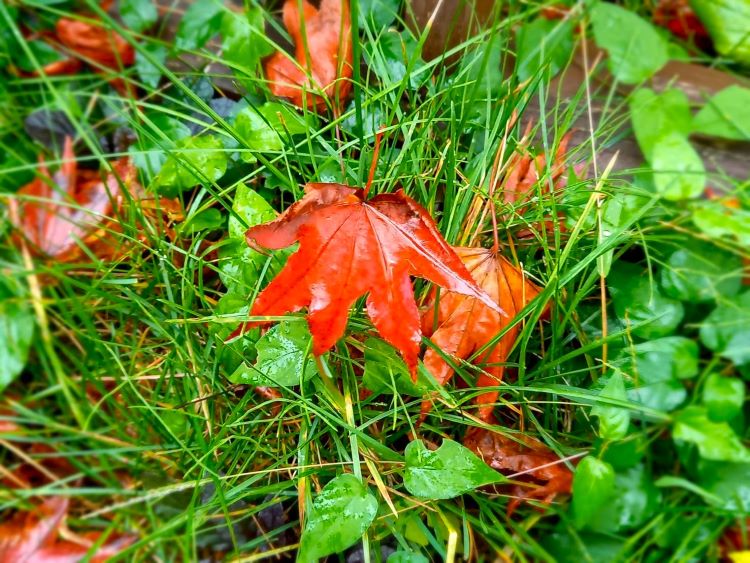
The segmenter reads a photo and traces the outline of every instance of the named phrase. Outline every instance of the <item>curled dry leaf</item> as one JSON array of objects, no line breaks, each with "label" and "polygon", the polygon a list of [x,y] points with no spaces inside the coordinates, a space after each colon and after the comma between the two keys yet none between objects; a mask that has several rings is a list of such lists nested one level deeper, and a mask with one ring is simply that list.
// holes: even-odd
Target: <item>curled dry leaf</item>
[{"label": "curled dry leaf", "polygon": [[60,43],[85,61],[89,61],[114,70],[120,70],[135,63],[135,52],[132,46],[124,38],[101,23],[96,23],[63,17],[58,20],[55,29],[55,34]]},{"label": "curled dry leaf", "polygon": [[[480,288],[505,310],[504,315],[474,297],[451,292],[442,292],[435,308],[435,291],[426,304],[422,318],[422,330],[446,355],[461,359],[467,359],[486,346],[512,322],[514,316],[538,295],[540,289],[527,279],[521,269],[515,266],[495,251],[482,248],[456,248],[455,250]],[[517,325],[507,331],[499,341],[480,355],[476,361],[484,368],[477,382],[477,387],[497,387],[502,380],[505,368],[504,364],[515,342],[521,325]],[[424,364],[440,385],[445,385],[455,373],[453,369],[435,349],[428,349],[424,357]],[[479,395],[476,400],[479,407],[478,417],[484,420],[489,419],[499,391],[493,390]],[[422,403],[422,420],[426,416],[432,406],[429,400]]]},{"label": "curled dry leaf", "polygon": [[[344,185],[316,183],[306,185],[306,195],[275,220],[249,229],[246,234],[248,245],[279,250],[299,242],[299,248],[279,274],[257,297],[250,312],[250,316],[276,316],[308,307],[308,320],[313,339],[313,353],[319,356],[332,347],[344,332],[350,307],[360,297],[367,294],[367,312],[382,337],[400,351],[413,376],[416,377],[417,357],[421,340],[419,316],[410,276],[421,277],[454,292],[471,296],[497,312],[502,310],[476,283],[452,248],[446,243],[426,210],[402,192],[378,195],[367,201],[365,191]],[[266,323],[250,322],[234,332],[234,337],[247,327]]]},{"label": "curled dry leaf", "polygon": [[113,170],[102,180],[98,172],[78,169],[71,139],[66,138],[63,154],[63,165],[51,176],[44,162],[40,160],[38,177],[18,191],[17,195],[22,197],[11,199],[9,205],[11,222],[17,230],[16,238],[21,237],[27,241],[33,253],[63,262],[73,262],[83,255],[79,240],[101,259],[113,259],[125,250],[121,238],[112,235],[121,229],[116,216],[123,212],[126,206],[137,200],[145,216],[153,218],[160,214],[180,215],[180,206],[175,200],[153,200],[136,180],[136,170],[129,159],[119,159],[112,163]]},{"label": "curled dry leaf", "polygon": [[[513,513],[523,500],[531,499],[540,500],[549,504],[558,494],[571,492],[572,474],[559,457],[542,443],[532,437],[518,434],[513,438],[486,429],[474,427],[469,429],[464,439],[464,445],[475,453],[493,468],[507,475],[513,475],[513,480],[525,483],[513,485],[510,492],[514,498],[509,503],[507,509],[509,515]],[[494,419],[490,421],[491,425],[495,423]]]},{"label": "curled dry leaf", "polygon": [[265,62],[265,72],[272,93],[279,97],[286,98],[299,107],[325,109],[328,99],[337,100],[339,104],[343,104],[351,89],[352,62],[353,56],[351,30],[348,0],[322,0],[318,9],[307,1],[302,0],[302,13],[299,12],[299,0],[286,0],[283,9],[283,21],[295,44],[295,55],[293,60],[287,53],[277,52]]}]

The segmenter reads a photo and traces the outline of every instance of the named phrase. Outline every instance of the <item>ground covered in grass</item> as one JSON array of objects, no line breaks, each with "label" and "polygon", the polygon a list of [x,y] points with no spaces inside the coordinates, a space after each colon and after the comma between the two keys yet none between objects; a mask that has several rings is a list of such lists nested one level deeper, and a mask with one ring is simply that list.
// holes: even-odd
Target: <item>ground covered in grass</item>
[{"label": "ground covered in grass", "polygon": [[[318,11],[295,0],[225,5],[220,2],[22,0],[0,5],[0,561],[46,561],[63,552],[73,560],[204,561],[282,559],[368,561],[746,561],[750,550],[750,449],[746,393],[750,370],[750,196],[748,180],[750,22],[748,2],[505,2],[442,6],[395,0],[323,0]],[[305,227],[274,251],[252,241],[272,240],[264,226],[305,196],[305,185],[315,182],[367,187],[303,216]],[[391,252],[357,254],[362,235],[320,236],[340,208],[372,213],[381,201],[401,250]],[[305,317],[322,303],[335,310],[341,330]],[[381,316],[370,303],[379,288],[391,291]],[[367,278],[374,285],[358,294],[350,287]],[[315,268],[293,262],[305,251]],[[421,325],[422,342],[403,332]],[[356,275],[342,274],[357,259]]]}]

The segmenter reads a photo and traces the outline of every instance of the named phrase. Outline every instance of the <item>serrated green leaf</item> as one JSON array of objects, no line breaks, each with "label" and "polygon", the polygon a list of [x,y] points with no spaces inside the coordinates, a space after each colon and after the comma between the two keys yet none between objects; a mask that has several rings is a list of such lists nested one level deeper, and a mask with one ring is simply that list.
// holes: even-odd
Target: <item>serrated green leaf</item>
[{"label": "serrated green leaf", "polygon": [[200,184],[214,182],[220,179],[226,171],[228,158],[221,141],[218,137],[211,135],[201,135],[178,140],[175,148],[167,158],[158,174],[150,186],[166,195],[173,195]]},{"label": "serrated green leaf", "polygon": [[661,272],[661,285],[666,295],[687,302],[705,302],[724,297],[731,297],[739,293],[742,283],[742,262],[739,256],[723,251],[714,245],[702,243],[698,241],[690,241],[688,244],[671,254]]},{"label": "serrated green leaf", "polygon": [[428,450],[422,441],[416,440],[409,443],[405,450],[406,466],[404,474],[404,484],[407,490],[416,497],[428,499],[449,499],[491,483],[498,483],[506,480],[504,476],[492,469],[467,448],[452,440],[444,439],[440,447],[434,451]]},{"label": "serrated green leaf", "polygon": [[[236,131],[241,138],[245,147],[251,151],[264,152],[273,152],[282,150],[288,143],[290,136],[304,133],[311,127],[300,115],[290,109],[286,105],[276,102],[269,102],[259,107],[248,107],[239,112],[235,120]],[[251,152],[243,151],[240,156],[245,162],[255,162],[256,158]]]},{"label": "serrated green leaf", "polygon": [[375,395],[389,390],[416,397],[422,396],[429,385],[420,372],[417,381],[413,383],[409,370],[401,357],[395,349],[387,343],[380,339],[372,337],[366,340],[364,344],[365,365],[362,383]]},{"label": "serrated green leaf", "polygon": [[240,13],[229,10],[225,10],[222,18],[220,30],[222,37],[222,52],[224,61],[231,66],[241,69],[246,73],[251,72],[257,67],[262,58],[272,53],[273,48],[266,38],[264,31],[263,12],[259,6],[250,6],[246,13]]},{"label": "serrated green leaf", "polygon": [[218,34],[220,30],[224,11],[222,3],[217,0],[197,0],[191,3],[181,19],[175,39],[175,47],[180,50],[194,50],[203,47],[209,39]]},{"label": "serrated green leaf", "polygon": [[705,346],[738,365],[750,363],[750,291],[745,291],[744,293],[722,302],[701,324],[700,333],[701,340]]}]

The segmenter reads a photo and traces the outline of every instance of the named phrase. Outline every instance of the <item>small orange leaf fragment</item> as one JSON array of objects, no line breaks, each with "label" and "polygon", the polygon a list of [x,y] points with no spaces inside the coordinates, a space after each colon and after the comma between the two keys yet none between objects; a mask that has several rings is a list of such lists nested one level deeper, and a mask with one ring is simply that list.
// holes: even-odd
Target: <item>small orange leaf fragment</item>
[{"label": "small orange leaf fragment", "polygon": [[277,52],[265,62],[265,73],[272,93],[279,97],[286,98],[299,107],[325,109],[328,100],[336,100],[339,105],[343,104],[351,89],[351,83],[348,79],[352,76],[353,55],[350,18],[348,0],[322,0],[318,9],[306,0],[301,0],[302,14],[299,10],[299,0],[286,0],[283,9],[283,21],[295,44],[295,55],[293,60],[287,53]]}]

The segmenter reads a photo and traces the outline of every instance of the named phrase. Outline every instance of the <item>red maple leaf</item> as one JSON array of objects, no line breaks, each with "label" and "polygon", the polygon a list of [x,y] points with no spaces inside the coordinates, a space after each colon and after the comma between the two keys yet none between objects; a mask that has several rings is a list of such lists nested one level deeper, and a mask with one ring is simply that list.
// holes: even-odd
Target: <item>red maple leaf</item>
[{"label": "red maple leaf", "polygon": [[[146,215],[153,215],[153,211],[179,214],[179,206],[176,201],[163,199],[155,200],[149,198],[136,179],[136,171],[129,159],[120,159],[111,163],[115,173],[108,173],[103,181],[98,171],[79,170],[75,159],[72,140],[66,137],[60,168],[52,176],[40,156],[39,176],[16,192],[20,199],[12,198],[9,203],[10,218],[17,231],[17,235],[25,239],[34,254],[49,257],[64,262],[74,261],[82,255],[79,243],[83,243],[101,258],[112,257],[121,249],[121,242],[109,235],[120,229],[119,222],[113,217],[127,203],[137,200]],[[128,194],[123,193],[121,185],[127,187]]]},{"label": "red maple leaf", "polygon": [[349,78],[352,74],[353,54],[348,0],[322,0],[318,9],[307,1],[302,0],[302,18],[299,13],[298,0],[286,0],[283,9],[283,21],[295,44],[295,55],[294,60],[285,52],[277,52],[265,62],[265,71],[271,91],[276,96],[286,98],[299,107],[325,109],[327,98],[337,100],[342,105],[352,87]]},{"label": "red maple leaf", "polygon": [[[350,306],[361,296],[367,294],[367,313],[382,337],[400,351],[414,377],[421,338],[419,314],[409,276],[419,276],[454,292],[471,296],[498,312],[501,308],[480,289],[452,248],[446,243],[426,210],[402,192],[378,195],[366,201],[367,191],[339,184],[314,183],[306,185],[306,195],[272,222],[250,228],[246,236],[250,246],[281,250],[299,241],[299,250],[290,257],[285,267],[256,299],[250,312],[251,316],[277,316],[307,307],[314,354],[321,355],[333,346],[344,333]],[[265,323],[251,321],[246,327]]]},{"label": "red maple leaf", "polygon": [[[545,445],[534,438],[519,433],[511,437],[483,428],[471,427],[464,438],[464,445],[475,453],[493,468],[510,476],[519,483],[512,486],[510,491],[514,498],[508,504],[507,511],[510,516],[524,499],[538,499],[549,504],[557,494],[570,492],[572,484],[572,474],[559,457]],[[496,424],[495,420],[490,417],[489,424]]]},{"label": "red maple leaf", "polygon": [[[538,295],[540,289],[525,277],[523,271],[492,250],[481,248],[456,248],[455,250],[479,286],[493,301],[505,309],[506,313],[501,313],[474,297],[451,292],[440,293],[436,311],[434,293],[425,306],[422,321],[422,330],[443,353],[458,359],[468,359],[491,343],[511,322],[514,316]],[[502,380],[505,369],[504,365],[517,337],[521,326],[517,325],[507,331],[498,342],[481,353],[476,362],[483,366],[483,371],[477,382],[477,387],[497,387]],[[424,357],[424,365],[440,385],[445,385],[455,373],[453,368],[435,349],[428,349]],[[499,393],[496,389],[482,394],[475,399],[479,407],[478,417],[486,421],[490,416]],[[422,419],[426,416],[431,407],[431,401],[424,401],[422,407]]]},{"label": "red maple leaf", "polygon": [[[101,532],[92,532],[75,536],[75,540],[59,538],[59,532],[69,508],[69,499],[65,497],[50,497],[29,511],[20,511],[7,521],[0,524],[0,563],[76,563],[82,560],[101,536]],[[135,541],[134,536],[114,536],[106,539],[103,544],[93,550],[90,560],[93,563],[102,563],[119,553]]]}]

